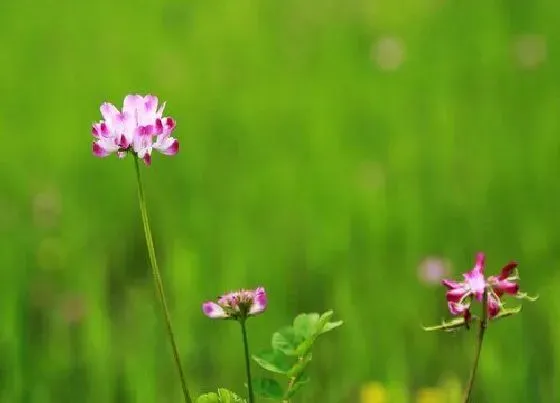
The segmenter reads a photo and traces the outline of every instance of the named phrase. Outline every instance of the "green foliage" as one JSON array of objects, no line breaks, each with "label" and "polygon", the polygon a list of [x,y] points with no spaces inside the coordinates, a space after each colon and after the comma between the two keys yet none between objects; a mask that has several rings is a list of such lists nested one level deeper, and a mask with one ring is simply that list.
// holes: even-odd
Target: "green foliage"
[{"label": "green foliage", "polygon": [[328,311],[321,315],[317,313],[306,313],[298,315],[294,320],[292,326],[285,326],[273,334],[271,341],[272,349],[253,355],[252,359],[260,366],[267,371],[283,375],[287,378],[287,386],[284,391],[276,380],[268,378],[256,379],[254,389],[257,394],[268,399],[279,400],[290,400],[298,390],[310,380],[305,371],[312,359],[312,347],[318,337],[342,325],[342,321],[331,322],[330,320],[333,315],[333,311]]},{"label": "green foliage", "polygon": [[214,392],[210,392],[202,395],[197,398],[196,403],[244,403],[247,401],[241,398],[233,392],[223,388],[219,388],[217,393]]},{"label": "green foliage", "polygon": [[252,359],[259,365],[266,370],[272,372],[280,374],[287,374],[292,366],[290,357],[286,356],[285,354],[278,350],[267,350],[256,354],[252,354]]},{"label": "green foliage", "polygon": [[495,316],[492,320],[493,321],[506,317],[510,316],[515,315],[521,312],[522,308],[521,304],[519,306],[511,308],[502,308],[499,314]]},{"label": "green foliage", "polygon": [[254,392],[264,398],[275,400],[283,400],[285,393],[282,387],[277,380],[269,378],[257,378],[252,380],[253,382],[253,388]]},{"label": "green foliage", "polygon": [[273,350],[281,352],[289,356],[297,356],[296,349],[299,344],[300,340],[296,334],[293,327],[287,326],[274,333],[272,337],[272,346]]},{"label": "green foliage", "polygon": [[442,324],[438,325],[423,327],[424,331],[443,331],[450,332],[458,330],[463,327],[467,328],[468,324],[465,321],[464,317],[459,317],[446,321],[442,321]]}]

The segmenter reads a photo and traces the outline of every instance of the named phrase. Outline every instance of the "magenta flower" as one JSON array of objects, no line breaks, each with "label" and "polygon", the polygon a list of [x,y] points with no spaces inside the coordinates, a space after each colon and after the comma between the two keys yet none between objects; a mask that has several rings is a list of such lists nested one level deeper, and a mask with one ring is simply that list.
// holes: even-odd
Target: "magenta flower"
[{"label": "magenta flower", "polygon": [[499,275],[485,278],[484,274],[485,258],[484,253],[478,253],[476,259],[475,267],[467,273],[463,274],[464,280],[460,282],[444,279],[441,283],[448,288],[446,297],[451,314],[464,316],[466,321],[470,320],[471,314],[470,309],[473,298],[481,303],[485,290],[487,295],[487,308],[490,320],[495,317],[501,312],[503,307],[502,297],[505,293],[520,298],[526,298],[526,294],[519,293],[519,286],[515,281],[519,278],[513,273],[517,266],[517,262],[511,262],[504,266]]},{"label": "magenta flower", "polygon": [[151,165],[151,154],[153,148],[166,155],[174,155],[179,151],[179,145],[178,140],[171,136],[176,124],[172,117],[162,117],[165,103],[158,108],[158,98],[151,95],[142,96],[133,94],[125,97],[122,111],[119,111],[112,103],[103,103],[100,108],[103,119],[92,126],[92,134],[95,138],[92,147],[93,155],[100,157],[105,157],[115,152],[122,159],[128,152],[132,152],[144,161],[147,165]]},{"label": "magenta flower", "polygon": [[239,319],[243,320],[249,316],[257,315],[265,311],[267,306],[267,296],[264,287],[259,287],[254,290],[247,290],[243,289],[238,291],[225,294],[219,298],[217,302],[205,302],[202,306],[203,313],[210,318],[235,319]]}]

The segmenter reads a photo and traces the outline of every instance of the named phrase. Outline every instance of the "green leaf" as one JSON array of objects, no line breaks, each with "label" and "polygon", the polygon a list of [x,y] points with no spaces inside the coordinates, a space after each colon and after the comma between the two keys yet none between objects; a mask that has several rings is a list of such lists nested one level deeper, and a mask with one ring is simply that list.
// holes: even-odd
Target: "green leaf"
[{"label": "green leaf", "polygon": [[334,311],[330,310],[328,311],[327,311],[321,315],[319,321],[322,323],[327,323],[333,315],[334,313]]},{"label": "green leaf", "polygon": [[492,320],[496,320],[502,318],[520,313],[522,309],[522,305],[512,308],[502,308],[499,314],[495,316]]},{"label": "green leaf", "polygon": [[296,354],[298,357],[302,357],[308,354],[311,349],[316,338],[312,336],[300,344],[296,350]]},{"label": "green leaf", "polygon": [[537,295],[533,297],[528,295],[527,293],[518,293],[515,297],[519,299],[525,299],[531,301],[529,302],[534,302],[538,300],[539,296]]},{"label": "green leaf", "polygon": [[274,373],[285,374],[291,369],[293,359],[292,359],[280,351],[276,350],[268,350],[262,352],[258,354],[253,354],[252,357],[253,360],[264,369]]},{"label": "green leaf", "polygon": [[219,388],[218,391],[219,398],[220,403],[240,403],[246,401],[240,397],[233,392],[230,391],[224,388]]},{"label": "green leaf", "polygon": [[326,323],[320,333],[321,334],[323,334],[331,331],[337,327],[341,326],[343,323],[342,319],[341,321],[331,322]]},{"label": "green leaf", "polygon": [[313,337],[315,337],[319,336],[321,332],[327,324],[332,316],[334,312],[331,310],[322,314],[319,319],[315,327],[315,331],[313,335]]},{"label": "green leaf", "polygon": [[294,320],[293,327],[296,335],[303,339],[307,339],[311,337],[315,334],[320,317],[319,313],[310,313],[306,314],[304,313],[297,316]]},{"label": "green leaf", "polygon": [[291,399],[299,389],[310,381],[309,377],[304,373],[302,373],[292,385],[290,389],[286,391],[286,395],[285,393],[284,398],[286,401],[287,399]]},{"label": "green leaf", "polygon": [[425,331],[438,331],[438,330],[450,332],[455,331],[462,327],[466,327],[467,325],[463,316],[458,318],[455,318],[450,321],[446,322],[447,321],[443,321],[441,325],[426,327],[422,326]]},{"label": "green leaf", "polygon": [[294,330],[297,336],[300,336],[303,340],[296,349],[296,356],[305,356],[310,350],[317,337],[322,334],[330,331],[337,327],[342,325],[343,321],[329,322],[329,320],[333,315],[333,311],[331,310],[320,315],[316,313],[305,314],[301,314],[296,317],[294,321]]},{"label": "green leaf", "polygon": [[200,396],[196,399],[196,403],[243,403],[246,401],[234,393],[228,390],[223,388],[219,388],[218,393],[212,392],[204,394]]},{"label": "green leaf", "polygon": [[287,326],[274,333],[272,337],[272,348],[275,350],[280,351],[287,355],[293,356],[296,355],[296,350],[301,341],[296,335],[294,330],[291,326]]},{"label": "green leaf", "polygon": [[253,388],[254,392],[260,396],[264,398],[275,400],[283,400],[284,392],[281,386],[276,380],[268,378],[258,378],[252,380]]},{"label": "green leaf", "polygon": [[208,393],[207,393],[200,396],[196,399],[196,403],[219,403],[220,401],[219,397],[216,393],[212,392]]},{"label": "green leaf", "polygon": [[321,334],[323,334],[332,330],[337,327],[341,326],[343,323],[343,321],[329,322],[330,318],[333,316],[334,312],[330,310],[322,314],[319,320],[318,329],[317,328],[318,333],[317,336]]}]

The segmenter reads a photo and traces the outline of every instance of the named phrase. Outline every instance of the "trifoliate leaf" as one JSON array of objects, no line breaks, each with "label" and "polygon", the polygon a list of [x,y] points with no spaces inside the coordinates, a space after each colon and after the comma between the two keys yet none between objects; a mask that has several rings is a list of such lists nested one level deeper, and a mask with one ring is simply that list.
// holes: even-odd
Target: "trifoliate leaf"
[{"label": "trifoliate leaf", "polygon": [[294,319],[293,328],[297,336],[303,339],[307,339],[313,336],[316,331],[318,323],[320,319],[320,315],[317,313],[304,313],[299,315]]},{"label": "trifoliate leaf", "polygon": [[280,384],[276,380],[269,378],[258,378],[252,380],[253,389],[255,393],[262,397],[267,399],[278,400],[283,400],[284,392]]},{"label": "trifoliate leaf", "polygon": [[280,351],[287,355],[293,356],[296,355],[296,350],[302,339],[297,336],[294,330],[291,326],[287,326],[274,333],[272,337],[272,348],[275,350]]},{"label": "trifoliate leaf", "polygon": [[286,355],[282,352],[278,350],[268,350],[262,352],[258,354],[253,354],[252,357],[253,360],[264,369],[274,373],[285,374],[292,368],[293,363],[294,359]]},{"label": "trifoliate leaf", "polygon": [[240,397],[234,393],[228,390],[223,388],[219,388],[218,393],[212,392],[204,394],[200,396],[196,399],[196,403],[245,403],[245,400]]}]

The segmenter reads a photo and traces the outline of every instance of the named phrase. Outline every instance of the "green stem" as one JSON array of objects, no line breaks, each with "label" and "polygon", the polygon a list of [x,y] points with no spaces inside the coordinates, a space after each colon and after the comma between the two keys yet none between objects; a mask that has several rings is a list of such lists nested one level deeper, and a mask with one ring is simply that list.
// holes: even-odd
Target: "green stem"
[{"label": "green stem", "polygon": [[249,348],[246,327],[246,318],[244,318],[239,320],[241,327],[244,349],[245,362],[247,378],[247,383],[249,395],[249,403],[254,403],[254,394],[252,384],[251,372],[250,367],[250,361]]},{"label": "green stem", "polygon": [[472,367],[470,376],[464,396],[463,402],[468,403],[470,398],[474,383],[478,366],[483,342],[485,331],[487,327],[488,314],[487,313],[487,298],[488,296],[486,288],[483,294],[482,309],[482,317],[480,323],[477,339],[474,362]]},{"label": "green stem", "polygon": [[[291,377],[288,382],[286,393],[285,395],[286,395],[291,392],[293,386],[294,386],[296,379],[295,375],[294,377]],[[285,399],[284,398],[283,403],[290,403],[291,400],[289,399]]]},{"label": "green stem", "polygon": [[174,358],[181,384],[184,397],[185,403],[192,403],[187,386],[180,359],[180,356],[175,338],[174,332],[167,304],[160,272],[158,268],[153,241],[148,218],[144,190],[141,178],[138,157],[134,156],[136,174],[138,185],[138,195],[140,208],[148,252],[151,264],[153,277],[157,292],[158,298],[160,302],[166,323],[166,327],[173,352]]}]

